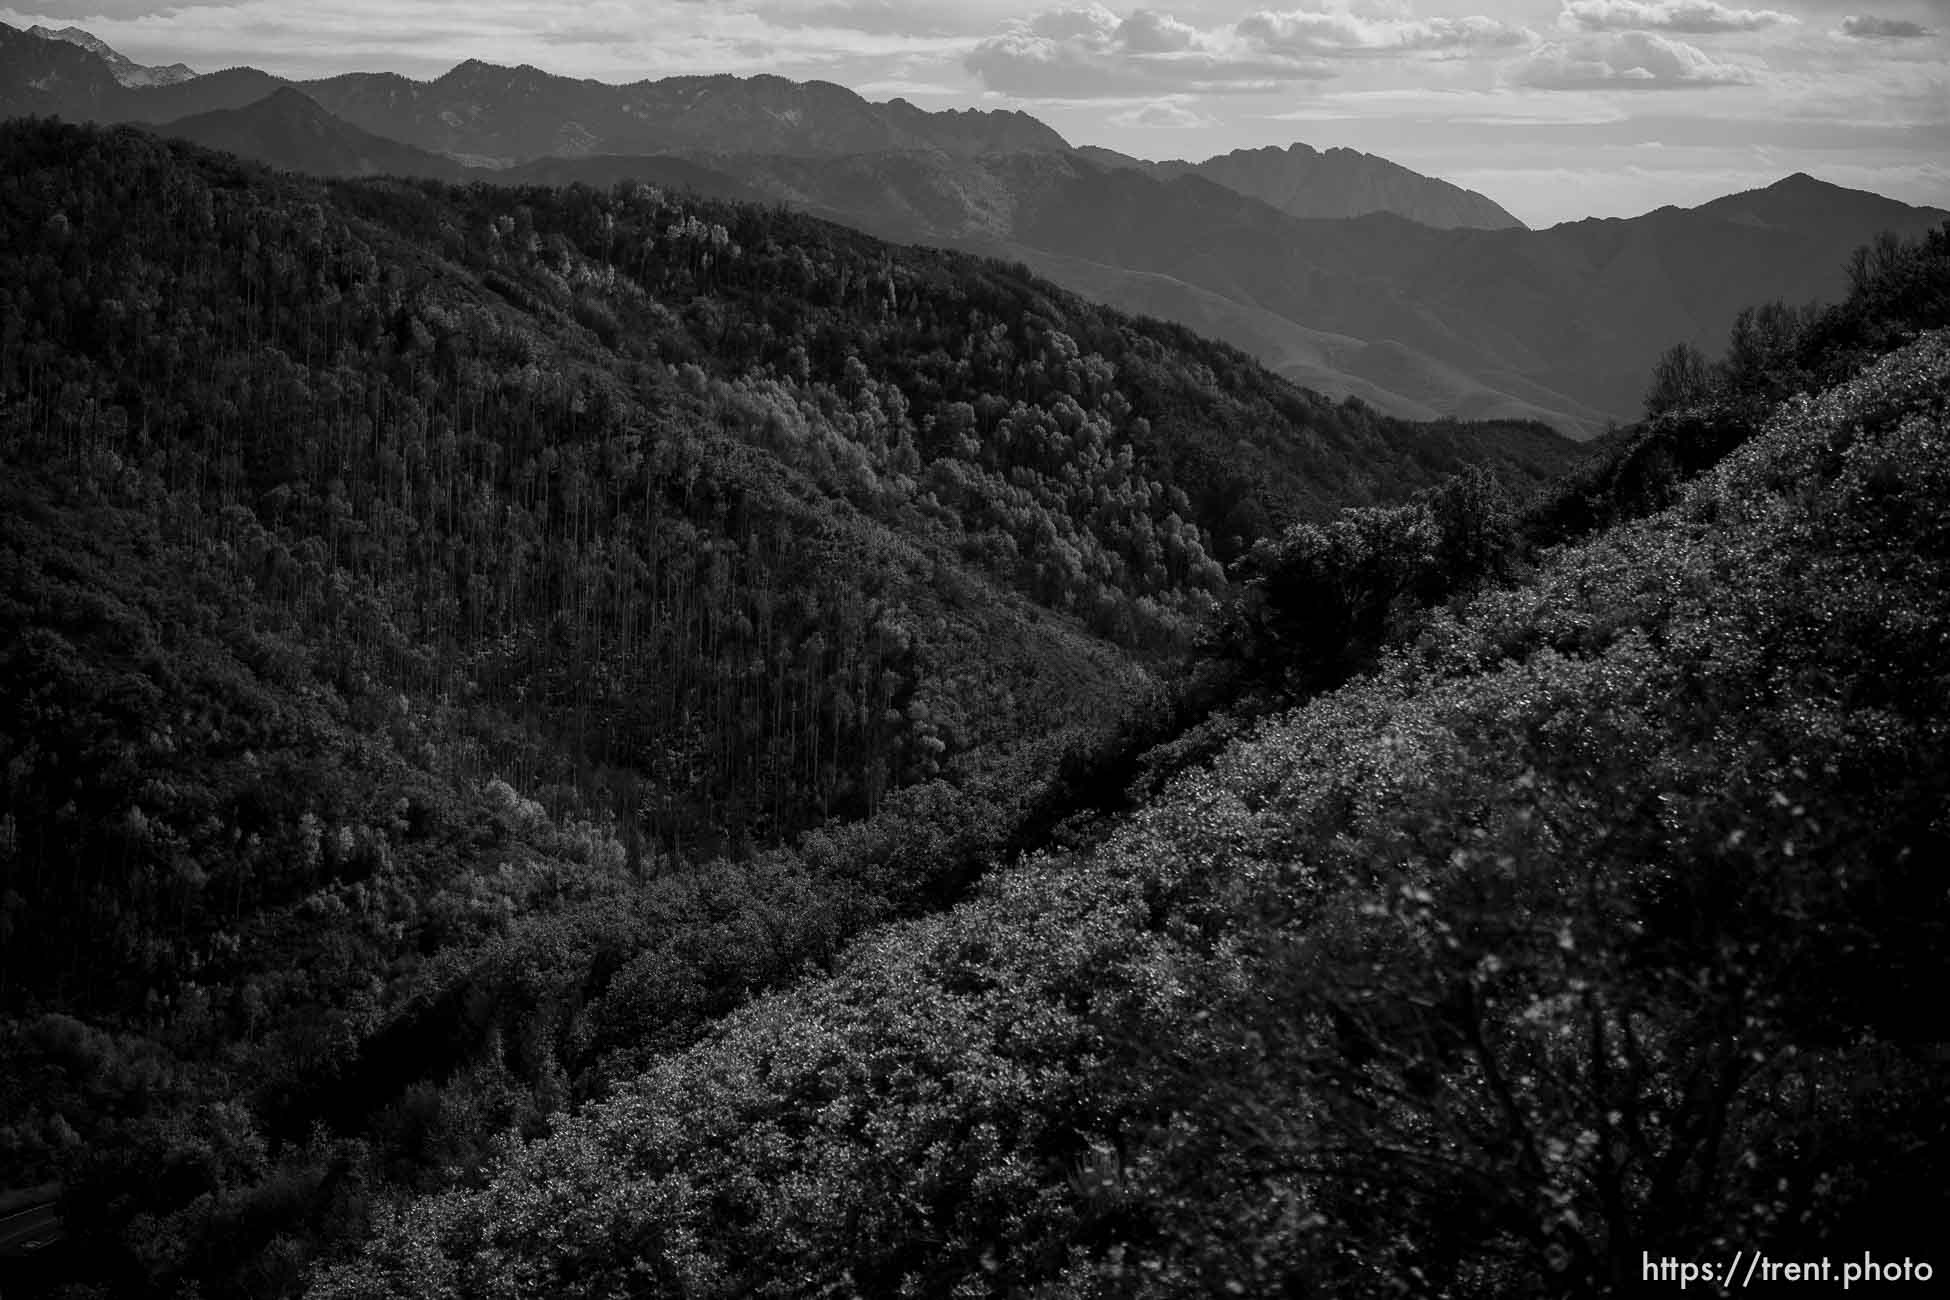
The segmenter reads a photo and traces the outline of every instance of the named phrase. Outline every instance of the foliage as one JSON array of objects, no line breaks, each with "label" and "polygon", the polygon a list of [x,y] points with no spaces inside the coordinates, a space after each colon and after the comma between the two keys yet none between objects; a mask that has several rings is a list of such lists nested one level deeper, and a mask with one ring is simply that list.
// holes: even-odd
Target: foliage
[{"label": "foliage", "polygon": [[1666,507],[1682,486],[1754,434],[1781,399],[1840,383],[1893,347],[1925,331],[1950,325],[1950,225],[1908,244],[1890,232],[1857,251],[1848,264],[1849,294],[1842,302],[1823,308],[1793,309],[1779,302],[1744,309],[1736,318],[1720,361],[1710,362],[1690,344],[1676,344],[1661,357],[1650,380],[1643,424],[1601,441],[1588,460],[1538,495],[1526,510],[1519,528],[1530,547],[1556,544]]},{"label": "foliage", "polygon": [[1644,404],[1645,415],[1653,419],[1676,409],[1691,405],[1706,398],[1711,390],[1712,376],[1709,364],[1703,354],[1690,344],[1682,342],[1674,345],[1663,353],[1656,364]]},{"label": "foliage", "polygon": [[[320,1275],[317,1296],[607,1294],[629,1286],[680,1294],[1591,1294],[1635,1289],[1641,1252],[1697,1257],[1744,1247],[1785,1258],[1904,1247],[1941,1218],[1950,1143],[1942,1118],[1945,948],[1943,793],[1950,606],[1950,335],[1936,333],[1820,398],[1795,402],[1669,509],[1547,556],[1533,577],[1432,615],[1370,675],[1253,729],[1079,855],[1035,858],[994,876],[956,912],[875,934],[828,979],[759,1002],[545,1139],[504,1149],[485,1187],[420,1201],[385,1221],[363,1258]],[[1376,517],[1361,514],[1302,545],[1370,548]]]},{"label": "foliage", "polygon": [[1273,699],[1289,699],[1338,684],[1371,667],[1384,645],[1402,636],[1424,606],[1460,597],[1484,582],[1505,576],[1515,543],[1513,506],[1497,478],[1477,466],[1400,506],[1349,508],[1325,524],[1300,524],[1258,544],[1239,569],[1245,580],[1214,641],[1212,652],[1251,679],[1276,685]]},{"label": "foliage", "polygon": [[1944,1208],[1889,1189],[1942,1185],[1942,892],[1947,540],[1942,432],[1950,343],[1934,334],[1860,373],[1940,304],[1940,243],[1871,254],[1841,315],[1747,317],[1724,368],[1740,391],[1665,413],[1521,514],[1508,497],[1556,454],[1516,429],[1402,425],[1286,386],[1229,350],[1087,305],[996,263],[886,246],[801,217],[652,191],[299,183],[139,135],[30,123],[0,127],[0,716],[0,1146],[9,1185],[61,1181],[70,1294],[614,1294],[1156,1294],[1437,1289],[1459,1294],[1617,1290],[1635,1253],[1896,1240]]},{"label": "foliage", "polygon": [[16,121],[0,141],[0,714],[0,994],[5,1182],[63,1180],[70,1281],[112,1294],[288,1294],[317,1250],[361,1235],[375,1204],[469,1176],[504,1129],[530,1135],[763,991],[825,967],[861,929],[952,902],[980,875],[1096,801],[1174,709],[1162,684],[1228,585],[1218,562],[1279,521],[1406,492],[1481,453],[1521,478],[1557,463],[1559,445],[1520,428],[1416,428],[1332,405],[1178,329],[1116,316],[993,262],[887,246],[806,218],[655,191],[307,183],[132,132]]}]

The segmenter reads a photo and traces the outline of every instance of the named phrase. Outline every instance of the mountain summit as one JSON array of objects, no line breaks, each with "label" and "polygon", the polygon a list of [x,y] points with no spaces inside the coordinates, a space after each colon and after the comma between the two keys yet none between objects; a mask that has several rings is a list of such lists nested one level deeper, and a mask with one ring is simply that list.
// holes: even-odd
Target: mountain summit
[{"label": "mountain summit", "polygon": [[476,175],[459,162],[357,128],[328,113],[298,89],[285,86],[264,99],[241,108],[219,110],[188,116],[159,128],[160,133],[309,175],[343,177],[387,174],[460,181]]},{"label": "mountain summit", "polygon": [[28,34],[46,40],[63,42],[91,52],[104,61],[117,81],[125,87],[134,87],[177,84],[200,75],[196,71],[181,63],[158,67],[139,65],[91,33],[73,25],[56,30],[38,24],[28,30]]},{"label": "mountain summit", "polygon": [[1350,218],[1386,211],[1435,228],[1522,229],[1523,223],[1487,197],[1440,179],[1422,175],[1384,158],[1341,147],[1321,151],[1297,141],[1284,149],[1275,146],[1236,150],[1195,164],[1183,161],[1147,162],[1104,149],[1085,149],[1085,153],[1100,164],[1136,168],[1163,179],[1193,174],[1301,218]]},{"label": "mountain summit", "polygon": [[1914,207],[1872,192],[1847,188],[1817,178],[1801,171],[1764,187],[1725,196],[1700,206],[1697,211],[1727,222],[1757,227],[1828,230],[1839,238],[1860,238],[1860,230],[1906,227]]}]

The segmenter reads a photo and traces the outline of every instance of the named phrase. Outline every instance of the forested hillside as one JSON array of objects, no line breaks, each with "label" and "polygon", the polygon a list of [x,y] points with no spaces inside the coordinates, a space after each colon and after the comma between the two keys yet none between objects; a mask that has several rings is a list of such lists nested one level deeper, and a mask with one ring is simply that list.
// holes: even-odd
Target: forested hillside
[{"label": "forested hillside", "polygon": [[[1431,410],[1458,416],[1524,416],[1585,438],[1632,417],[1643,380],[1662,347],[1680,338],[1700,349],[1718,345],[1741,308],[1776,299],[1794,306],[1834,301],[1847,290],[1840,270],[1850,251],[1888,229],[1911,239],[1937,226],[1946,214],[1801,177],[1690,209],[1666,208],[1632,218],[1567,223],[1547,229],[1436,229],[1382,211],[1351,220],[1302,220],[1196,173],[1164,178],[1100,164],[1084,153],[969,157],[908,153],[825,158],[698,153],[701,186],[732,186],[894,239],[937,243],[1022,260],[1054,280],[1100,301],[1185,322],[1246,349],[1280,375],[1338,393],[1366,392],[1386,409]],[[590,157],[540,160],[516,171],[607,185],[664,167],[664,160]]]},{"label": "forested hillside", "polygon": [[123,84],[108,54],[0,25],[0,115],[57,115],[70,121],[133,122],[307,175],[399,174],[443,180],[681,184],[715,196],[790,206],[898,242],[926,242],[1029,265],[1038,275],[1127,312],[1155,315],[1233,344],[1291,382],[1405,417],[1540,422],[1587,439],[1633,416],[1640,380],[1669,340],[1704,346],[1723,337],[1739,309],[1762,301],[1831,302],[1844,290],[1837,271],[1848,251],[1887,229],[1915,238],[1946,215],[1799,175],[1699,206],[1526,230],[1486,198],[1352,150],[1246,149],[1194,163],[1147,164],[1102,148],[1075,148],[1037,119],[1012,111],[924,111],[899,98],[878,104],[831,82],[690,75],[619,85],[470,60],[429,81],[371,72],[293,83],[246,66],[164,84]]},{"label": "forested hillside", "polygon": [[1913,1252],[1947,1209],[1946,1072],[1945,734],[1950,734],[1950,230],[1874,243],[1843,267],[1847,300],[1819,313],[1757,304],[1709,360],[1683,341],[1644,379],[1648,417],[1571,469],[1568,444],[1533,425],[1408,425],[1292,387],[1229,348],[1083,302],[1011,265],[885,244],[801,215],[626,182],[606,188],[300,180],[139,132],[20,121],[0,127],[0,1119],[0,1207],[61,1240],[0,1262],[6,1294],[84,1296],[1588,1294],[1630,1289],[1641,1254]]},{"label": "forested hillside", "polygon": [[1469,464],[1524,485],[1569,462],[1569,445],[1537,426],[1407,425],[1291,387],[1231,349],[1085,303],[1008,265],[888,245],[805,217],[628,184],[605,190],[304,181],[140,133],[24,121],[0,130],[0,943],[0,1194],[52,1196],[67,1242],[0,1268],[0,1286],[118,1295],[290,1295],[316,1257],[362,1239],[379,1207],[482,1169],[498,1134],[528,1134],[700,1035],[755,993],[825,968],[866,927],[937,908],[1080,810],[1186,705],[1185,658],[1234,590],[1224,568],[1280,529],[1353,505],[1403,501]]},{"label": "forested hillside", "polygon": [[[364,1257],[318,1276],[318,1298],[496,1295],[1635,1295],[1644,1258],[1917,1259],[1935,1241],[1950,1186],[1950,1026],[1938,990],[1950,976],[1946,736],[1950,726],[1950,229],[1862,264],[1853,295],[1782,348],[1815,387],[1778,396],[1729,372],[1700,405],[1663,417],[1564,490],[1585,512],[1515,516],[1463,571],[1510,577],[1443,606],[1394,601],[1437,565],[1430,506],[1364,511],[1291,530],[1260,554],[1259,625],[1304,624],[1312,598],[1393,605],[1372,672],[1253,725],[1087,848],[1043,853],[987,878],[975,898],[947,913],[874,931],[822,978],[752,1004],[539,1140],[503,1147],[480,1187],[417,1201],[385,1217]],[[1724,432],[1709,452],[1654,472],[1646,447],[1707,424]],[[1529,553],[1549,532],[1582,540]]]}]

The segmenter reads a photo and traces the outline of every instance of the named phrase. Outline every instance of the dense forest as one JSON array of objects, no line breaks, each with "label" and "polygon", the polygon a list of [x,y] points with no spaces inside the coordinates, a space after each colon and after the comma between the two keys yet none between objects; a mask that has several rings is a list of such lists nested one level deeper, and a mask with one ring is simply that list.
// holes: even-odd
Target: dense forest
[{"label": "dense forest", "polygon": [[389,1196],[465,1175],[504,1129],[531,1131],[765,988],[827,964],[865,926],[939,905],[1087,803],[1136,742],[1177,717],[1186,657],[1231,589],[1223,566],[1284,523],[1410,493],[1479,461],[1522,483],[1568,462],[1572,448],[1538,426],[1409,426],[1287,386],[1230,349],[1089,305],[1005,265],[880,243],[807,218],[655,191],[304,182],[139,133],[28,122],[1,127],[0,492],[5,492],[0,837],[2,1192],[58,1187],[71,1264],[109,1292],[289,1293],[314,1248],[353,1237]]},{"label": "dense forest", "polygon": [[1865,250],[1835,308],[1756,307],[1716,361],[1676,348],[1651,379],[1647,418],[1585,457],[1538,425],[1409,425],[1287,385],[1230,348],[1089,304],[1005,264],[879,242],[796,214],[653,189],[302,181],[138,132],[16,121],[0,135],[0,1208],[58,1216],[60,1241],[0,1265],[8,1295],[1563,1294],[1625,1288],[1639,1252],[1921,1243],[1944,1188],[1944,906],[1945,544],[1950,232]]},{"label": "dense forest", "polygon": [[[1770,399],[1773,379],[1715,366],[1697,403],[1618,440],[1586,471],[1510,514],[1445,603],[1414,599],[1435,562],[1429,502],[1297,526],[1263,549],[1243,622],[1263,636],[1391,603],[1366,669],[1336,689],[1241,725],[1209,764],[1189,766],[1093,844],[1041,852],[988,878],[963,906],[868,935],[826,977],[751,1004],[540,1139],[503,1145],[482,1184],[384,1214],[362,1259],[324,1271],[314,1296],[605,1295],[1564,1295],[1637,1293],[1644,1255],[1725,1261],[1738,1249],[1782,1259],[1920,1259],[1948,1207],[1944,982],[1950,965],[1944,734],[1950,726],[1950,461],[1950,227],[1918,246],[1883,245],[1843,306],[1812,316],[1772,354],[1827,385]],[[1654,450],[1705,429],[1717,434],[1689,465]]]}]

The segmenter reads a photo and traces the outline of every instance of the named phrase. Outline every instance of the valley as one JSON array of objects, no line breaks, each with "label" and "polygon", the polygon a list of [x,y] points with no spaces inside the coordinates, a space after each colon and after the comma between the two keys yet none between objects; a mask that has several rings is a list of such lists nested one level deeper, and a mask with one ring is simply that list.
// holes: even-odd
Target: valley
[{"label": "valley", "polygon": [[[48,23],[0,33],[0,1290],[46,1300],[686,1296],[1541,1296],[1637,1294],[1643,1258],[1927,1253],[1949,1188],[1944,791],[1950,787],[1950,214],[1797,174],[1690,206],[1529,229],[1489,197],[1353,149],[1279,145],[1166,163],[1068,139],[1019,106],[927,110],[825,81],[709,73],[616,83],[469,58],[438,78],[150,66]],[[1010,28],[1013,51],[1115,19],[1141,70],[1213,52],[1167,21],[1087,11]],[[1505,29],[1435,24],[1401,38],[1517,44]]]}]

